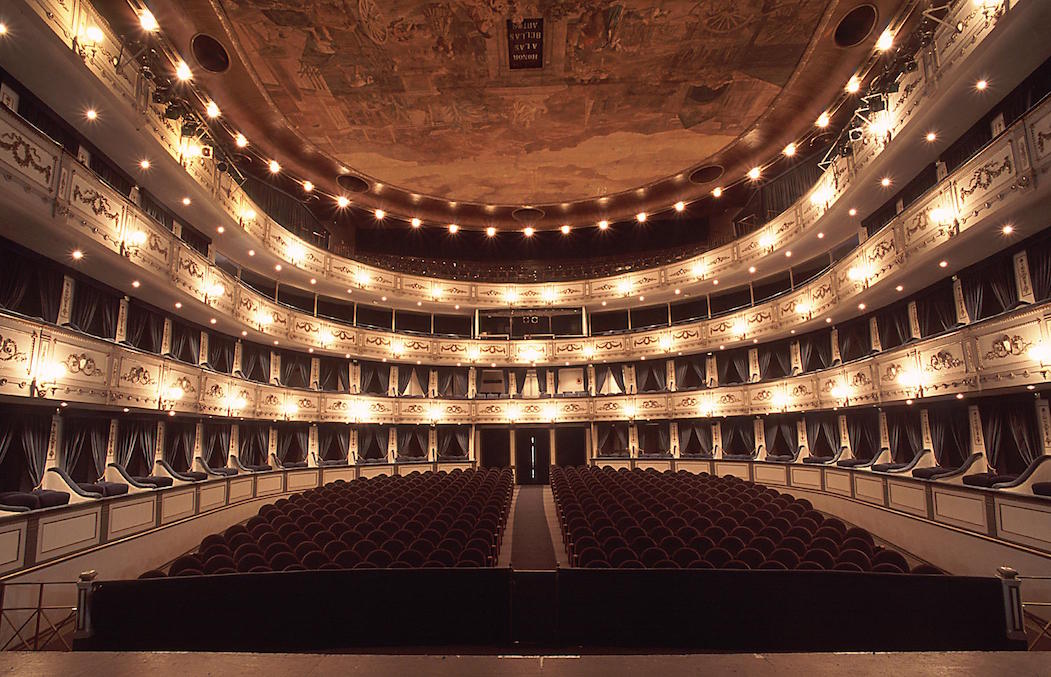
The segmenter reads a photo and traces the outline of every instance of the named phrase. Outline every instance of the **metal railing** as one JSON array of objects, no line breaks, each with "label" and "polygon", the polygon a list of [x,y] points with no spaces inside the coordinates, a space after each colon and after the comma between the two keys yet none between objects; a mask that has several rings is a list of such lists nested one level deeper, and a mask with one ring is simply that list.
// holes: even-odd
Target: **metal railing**
[{"label": "metal railing", "polygon": [[[1021,593],[1021,581],[1051,581],[1051,576],[1020,575],[1014,568],[1004,566],[998,569],[998,574],[1004,584],[1005,604],[1009,636],[1014,631],[1020,631],[1027,642],[1027,650],[1034,650],[1046,638],[1051,640],[1051,614],[1038,615],[1033,609],[1051,609],[1051,601],[1025,601]],[[1032,626],[1036,628],[1036,634],[1031,639],[1025,631],[1026,620],[1030,621]]]},{"label": "metal railing", "polygon": [[[47,603],[47,597],[56,593],[63,597],[61,588],[66,588],[72,599],[76,599],[76,582],[36,582],[32,583],[14,583],[0,584],[0,651],[50,651],[54,650],[71,651],[77,607],[69,604]],[[15,605],[7,606],[12,597]]]}]

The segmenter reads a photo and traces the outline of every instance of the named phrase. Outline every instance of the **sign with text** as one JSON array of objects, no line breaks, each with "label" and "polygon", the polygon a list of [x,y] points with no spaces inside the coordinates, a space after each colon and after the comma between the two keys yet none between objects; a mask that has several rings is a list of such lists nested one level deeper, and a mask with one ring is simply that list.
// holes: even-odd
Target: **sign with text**
[{"label": "sign with text", "polygon": [[543,67],[543,18],[526,18],[517,24],[511,20],[507,21],[509,63],[510,69],[538,69]]}]

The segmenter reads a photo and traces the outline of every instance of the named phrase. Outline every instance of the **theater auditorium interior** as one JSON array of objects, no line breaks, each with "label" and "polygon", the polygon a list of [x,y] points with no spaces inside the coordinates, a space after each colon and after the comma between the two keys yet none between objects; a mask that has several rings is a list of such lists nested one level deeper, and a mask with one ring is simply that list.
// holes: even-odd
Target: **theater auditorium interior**
[{"label": "theater auditorium interior", "polygon": [[1051,0],[4,0],[0,5],[0,669],[18,674],[268,673],[529,674],[1048,674],[1051,621]]}]

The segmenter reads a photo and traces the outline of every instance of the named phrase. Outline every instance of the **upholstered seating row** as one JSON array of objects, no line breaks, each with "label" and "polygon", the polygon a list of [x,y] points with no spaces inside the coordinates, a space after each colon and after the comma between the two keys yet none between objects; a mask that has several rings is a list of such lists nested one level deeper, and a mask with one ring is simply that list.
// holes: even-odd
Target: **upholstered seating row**
[{"label": "upholstered seating row", "polygon": [[835,570],[909,573],[909,565],[900,553],[878,546],[868,532],[820,514],[804,499],[797,499],[737,478],[666,472],[552,467],[552,483],[562,531],[573,565],[592,568],[707,568]]}]

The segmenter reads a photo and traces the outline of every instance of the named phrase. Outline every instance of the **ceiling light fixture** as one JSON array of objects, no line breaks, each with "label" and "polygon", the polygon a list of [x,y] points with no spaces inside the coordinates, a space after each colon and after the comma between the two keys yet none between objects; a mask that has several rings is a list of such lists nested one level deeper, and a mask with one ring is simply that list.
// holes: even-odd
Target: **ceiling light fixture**
[{"label": "ceiling light fixture", "polygon": [[891,184],[891,179],[888,177],[883,177],[880,182],[880,185],[885,188],[890,186]]},{"label": "ceiling light fixture", "polygon": [[349,207],[350,201],[346,196],[339,195],[336,200],[337,206],[342,209]]},{"label": "ceiling light fixture", "polygon": [[192,79],[192,72],[189,67],[185,62],[180,60],[176,66],[175,73],[177,79],[184,82]]},{"label": "ceiling light fixture", "polygon": [[217,118],[221,116],[221,112],[218,106],[214,101],[210,101],[206,106],[206,113],[209,118]]},{"label": "ceiling light fixture", "polygon": [[685,206],[686,206],[684,201],[679,201],[675,203],[674,208],[676,212],[682,212],[685,210]]},{"label": "ceiling light fixture", "polygon": [[448,225],[448,230],[450,234],[455,234],[459,231],[459,227],[456,223],[452,223]]},{"label": "ceiling light fixture", "polygon": [[850,208],[848,211],[849,216],[853,217],[857,215],[857,209],[855,208]]},{"label": "ceiling light fixture", "polygon": [[783,150],[783,154],[787,157],[791,157],[795,155],[797,151],[796,143],[788,143]]},{"label": "ceiling light fixture", "polygon": [[496,231],[495,227],[490,226],[486,228],[486,236],[491,238],[496,236]]},{"label": "ceiling light fixture", "polygon": [[1005,235],[1011,235],[1014,231],[1014,229],[1012,225],[1005,225],[1002,229],[1002,233]]},{"label": "ceiling light fixture", "polygon": [[569,225],[567,224],[563,224],[560,229],[560,230],[563,235],[567,235],[569,234],[571,229]]},{"label": "ceiling light fixture", "polygon": [[829,126],[830,122],[830,115],[826,112],[820,115],[816,121],[816,126],[820,128],[825,128]]},{"label": "ceiling light fixture", "polygon": [[937,137],[936,133],[934,132],[928,132],[925,138],[928,143],[930,143],[936,141]]},{"label": "ceiling light fixture", "polygon": [[85,117],[90,121],[94,121],[97,119],[98,115],[97,111],[94,109],[88,109],[85,113]]},{"label": "ceiling light fixture", "polygon": [[185,206],[189,206],[192,202],[190,198],[187,196],[182,199],[182,204]]},{"label": "ceiling light fixture", "polygon": [[750,169],[747,175],[749,179],[754,180],[758,180],[761,175],[761,169],[758,167],[754,167]]},{"label": "ceiling light fixture", "polygon": [[[248,141],[246,137],[241,133],[237,133],[235,137],[235,142],[236,146],[240,148],[244,148],[248,146]],[[309,184],[307,181],[304,185]]]},{"label": "ceiling light fixture", "polygon": [[636,221],[640,223],[644,223],[647,219],[648,217],[646,213],[647,212],[640,212],[636,214]]},{"label": "ceiling light fixture", "polygon": [[306,180],[302,182],[302,187],[305,192],[312,192],[314,189],[314,185],[310,180]]},{"label": "ceiling light fixture", "polygon": [[890,29],[888,28],[880,35],[876,43],[876,49],[882,52],[885,52],[893,46],[893,42],[894,36]]},{"label": "ceiling light fixture", "polygon": [[275,174],[279,173],[281,170],[281,165],[275,160],[270,160],[268,164],[268,168],[270,173]]},{"label": "ceiling light fixture", "polygon": [[533,236],[535,232],[535,230],[532,226],[528,226],[523,229],[523,233],[525,237],[529,238]]},{"label": "ceiling light fixture", "polygon": [[986,79],[982,79],[977,81],[975,85],[976,90],[983,91],[987,89],[988,83]]},{"label": "ceiling light fixture", "polygon": [[859,92],[861,85],[861,81],[856,74],[849,79],[845,89],[847,92],[853,94]]},{"label": "ceiling light fixture", "polygon": [[609,222],[606,220],[600,220],[597,225],[600,230],[607,230],[609,227]]},{"label": "ceiling light fixture", "polygon": [[415,228],[419,228],[423,225],[421,219],[417,218],[412,218],[410,222],[411,227]]},{"label": "ceiling light fixture", "polygon": [[723,191],[721,187],[717,187],[712,190],[712,193],[713,197],[717,198],[721,197]]},{"label": "ceiling light fixture", "polygon": [[150,32],[158,30],[159,25],[155,17],[149,9],[143,9],[139,16],[141,26],[145,31]]},{"label": "ceiling light fixture", "polygon": [[139,162],[140,169],[145,170],[149,170],[151,166],[151,164],[149,160],[148,159],[144,159]]},{"label": "ceiling light fixture", "polygon": [[386,212],[382,209],[375,209],[374,214],[375,218],[378,220],[382,220],[386,217]]}]

